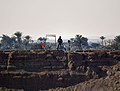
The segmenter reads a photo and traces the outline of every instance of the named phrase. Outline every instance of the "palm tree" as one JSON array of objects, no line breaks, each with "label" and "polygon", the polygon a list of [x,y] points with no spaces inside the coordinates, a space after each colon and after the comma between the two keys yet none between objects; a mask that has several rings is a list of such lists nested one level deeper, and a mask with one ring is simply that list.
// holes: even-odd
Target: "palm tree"
[{"label": "palm tree", "polygon": [[26,49],[29,48],[29,43],[31,39],[32,38],[28,35],[23,38],[25,38],[23,42],[23,44],[24,44]]},{"label": "palm tree", "polygon": [[47,38],[43,37],[39,37],[38,39],[41,43],[42,42],[46,43]]},{"label": "palm tree", "polygon": [[21,41],[22,33],[18,31],[19,32],[15,32],[14,34],[16,37],[19,44]]},{"label": "palm tree", "polygon": [[15,48],[20,49],[24,48],[22,47],[22,43],[21,36],[22,38],[22,33],[18,31],[19,32],[15,32],[14,34],[17,40],[17,45],[16,43]]},{"label": "palm tree", "polygon": [[27,39],[28,41],[31,37],[28,35],[24,37]]},{"label": "palm tree", "polygon": [[28,42],[29,43],[31,39],[32,38],[28,35],[26,36],[25,37],[25,38]]},{"label": "palm tree", "polygon": [[28,35],[24,37],[25,39],[24,40],[26,44],[30,44],[29,43],[31,39],[32,38]]},{"label": "palm tree", "polygon": [[118,43],[120,43],[120,35],[116,36],[114,40]]},{"label": "palm tree", "polygon": [[106,37],[102,36],[100,38],[102,41],[102,45],[103,47],[103,42],[105,38]]},{"label": "palm tree", "polygon": [[39,41],[43,41],[43,38],[41,37],[38,38]]},{"label": "palm tree", "polygon": [[114,49],[120,50],[120,35],[119,35],[115,37],[114,41],[115,41],[114,45],[116,45],[116,48]]},{"label": "palm tree", "polygon": [[78,47],[81,51],[82,47],[81,44],[82,46],[82,40],[81,42],[82,35],[76,35],[74,41],[75,45],[78,46]]}]

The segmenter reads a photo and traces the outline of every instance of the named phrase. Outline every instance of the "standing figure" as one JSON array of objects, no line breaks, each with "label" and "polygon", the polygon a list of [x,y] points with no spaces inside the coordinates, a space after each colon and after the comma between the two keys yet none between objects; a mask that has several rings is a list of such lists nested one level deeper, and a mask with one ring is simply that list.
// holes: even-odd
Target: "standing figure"
[{"label": "standing figure", "polygon": [[70,51],[70,40],[68,40],[68,46],[69,44],[68,51]]},{"label": "standing figure", "polygon": [[42,50],[43,49],[45,49],[45,44],[43,42],[41,45]]},{"label": "standing figure", "polygon": [[61,37],[60,35],[57,42],[58,42],[57,50],[60,49],[61,49],[61,44],[62,46],[63,40],[62,41]]}]

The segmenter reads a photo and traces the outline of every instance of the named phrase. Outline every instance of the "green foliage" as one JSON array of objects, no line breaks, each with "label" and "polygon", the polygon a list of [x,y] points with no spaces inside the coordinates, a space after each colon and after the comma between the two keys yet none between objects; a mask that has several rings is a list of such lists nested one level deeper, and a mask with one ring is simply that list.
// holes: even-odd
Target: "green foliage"
[{"label": "green foliage", "polygon": [[101,36],[100,39],[103,40],[106,38],[103,36]]},{"label": "green foliage", "polygon": [[29,35],[25,36],[23,40],[22,39],[22,33],[20,32],[15,32],[14,34],[15,36],[10,37],[8,36],[3,34],[1,38],[1,44],[0,48],[3,50],[10,49],[8,50],[13,49],[30,49],[29,40],[30,42],[31,38]]},{"label": "green foliage", "polygon": [[71,38],[71,42],[74,44],[72,45],[78,47],[79,50],[83,50],[81,49],[89,47],[88,46],[88,39],[86,37],[82,37],[82,35],[76,35],[75,38]]},{"label": "green foliage", "polygon": [[115,40],[115,42],[112,46],[117,50],[120,50],[120,35],[119,35],[117,36],[116,36],[114,40]]},{"label": "green foliage", "polygon": [[91,46],[96,49],[100,47],[100,44],[98,43],[92,43]]},{"label": "green foliage", "polygon": [[119,35],[117,36],[116,36],[114,40],[115,40],[116,43],[120,43],[120,35]]},{"label": "green foliage", "polygon": [[14,34],[16,37],[19,44],[21,41],[22,33],[18,31],[19,32],[15,32]]},{"label": "green foliage", "polygon": [[43,37],[39,37],[38,40],[41,42],[45,43],[47,39],[48,38]]},{"label": "green foliage", "polygon": [[1,45],[3,48],[7,48],[8,49],[12,48],[12,46],[15,41],[14,39],[9,37],[9,36],[3,34],[1,41]]},{"label": "green foliage", "polygon": [[17,38],[21,38],[22,34],[22,33],[18,31],[19,32],[15,32],[14,34]]},{"label": "green foliage", "polygon": [[25,37],[26,40],[30,40],[31,37],[28,35],[26,36]]},{"label": "green foliage", "polygon": [[114,38],[114,42],[110,45],[106,47],[106,49],[119,50],[120,50],[120,35],[119,35]]},{"label": "green foliage", "polygon": [[28,34],[26,37],[25,35],[23,42],[25,49],[30,49],[29,43],[31,40],[31,38]]},{"label": "green foliage", "polygon": [[102,36],[100,38],[102,41],[102,45],[103,47],[103,42],[105,38],[106,37]]}]

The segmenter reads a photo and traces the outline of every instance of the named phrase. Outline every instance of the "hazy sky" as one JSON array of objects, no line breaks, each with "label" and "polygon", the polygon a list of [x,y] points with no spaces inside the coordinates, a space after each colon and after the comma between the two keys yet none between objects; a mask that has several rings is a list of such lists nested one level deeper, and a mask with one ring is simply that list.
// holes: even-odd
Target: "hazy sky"
[{"label": "hazy sky", "polygon": [[3,34],[11,35],[15,32],[17,31],[21,31],[25,35],[29,34],[31,36],[35,39],[41,36],[45,36],[47,34],[57,34],[58,37],[60,35],[64,38],[74,37],[77,34],[81,34],[84,36],[91,36],[112,35],[116,35],[120,34],[120,0],[0,0],[0,35]]}]

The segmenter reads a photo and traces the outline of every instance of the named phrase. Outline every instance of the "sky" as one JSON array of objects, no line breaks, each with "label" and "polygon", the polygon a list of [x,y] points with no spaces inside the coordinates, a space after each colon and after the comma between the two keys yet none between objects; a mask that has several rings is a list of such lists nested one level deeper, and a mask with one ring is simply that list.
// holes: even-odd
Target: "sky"
[{"label": "sky", "polygon": [[61,36],[66,39],[72,37],[73,37],[77,34],[83,35],[84,36],[93,38],[97,36],[98,38],[103,35],[104,36],[112,36],[119,35],[120,33],[120,0],[0,0],[0,35],[5,34],[11,36],[17,31],[21,31],[25,37],[25,35],[29,35],[34,39],[36,39],[40,37],[45,37],[47,33],[48,34],[56,34],[57,36]]}]

